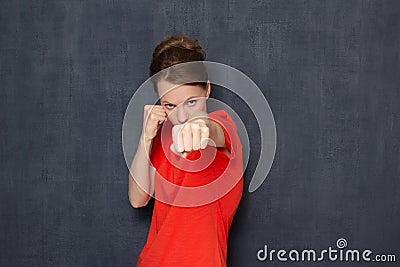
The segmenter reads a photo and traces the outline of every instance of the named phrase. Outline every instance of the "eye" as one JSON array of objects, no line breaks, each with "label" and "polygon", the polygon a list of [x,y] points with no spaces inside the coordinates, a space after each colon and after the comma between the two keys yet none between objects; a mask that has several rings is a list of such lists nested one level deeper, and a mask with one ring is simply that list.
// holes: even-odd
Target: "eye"
[{"label": "eye", "polygon": [[168,109],[172,110],[175,106],[176,105],[170,104],[165,104],[164,106]]},{"label": "eye", "polygon": [[190,106],[194,106],[196,104],[197,100],[193,99],[191,100],[190,100],[186,103]]}]

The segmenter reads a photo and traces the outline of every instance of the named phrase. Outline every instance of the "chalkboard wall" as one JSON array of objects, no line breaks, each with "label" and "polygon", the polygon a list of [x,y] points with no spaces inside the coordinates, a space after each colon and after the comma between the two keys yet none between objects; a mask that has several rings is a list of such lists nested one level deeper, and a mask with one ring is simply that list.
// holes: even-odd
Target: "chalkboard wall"
[{"label": "chalkboard wall", "polygon": [[260,146],[257,123],[246,106],[237,104],[228,91],[214,90],[213,96],[223,100],[243,116],[247,130],[252,133],[250,162],[245,173],[245,191],[230,232],[228,243],[228,266],[396,266],[396,263],[353,263],[325,260],[321,262],[282,262],[277,259],[260,261],[256,254],[262,248],[291,250],[339,248],[337,242],[341,237],[347,241],[347,248],[363,250],[370,249],[375,254],[397,255],[397,265],[400,258],[400,5],[397,1],[247,1],[243,0],[215,1],[40,0],[32,1],[0,0],[0,117],[1,154],[0,163],[0,266],[134,266],[147,237],[154,201],[144,208],[135,209],[130,206],[127,195],[128,171],[122,151],[121,131],[125,110],[135,91],[148,77],[148,68],[155,45],[169,35],[185,34],[198,40],[207,53],[207,60],[224,63],[242,71],[259,86],[269,103],[276,122],[277,144],[274,162],[265,182],[253,194],[246,191],[257,163]]}]

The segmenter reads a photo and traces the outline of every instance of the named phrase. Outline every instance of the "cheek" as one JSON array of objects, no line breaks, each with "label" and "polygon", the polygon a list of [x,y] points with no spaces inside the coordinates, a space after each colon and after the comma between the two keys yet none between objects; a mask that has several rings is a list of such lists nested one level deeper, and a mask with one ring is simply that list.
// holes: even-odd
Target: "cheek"
[{"label": "cheek", "polygon": [[176,115],[175,116],[175,112],[172,112],[172,110],[165,109],[165,111],[169,120],[173,120]]},{"label": "cheek", "polygon": [[165,113],[166,111],[167,115],[172,115],[176,113],[175,110],[177,109],[169,109],[165,108]]},{"label": "cheek", "polygon": [[168,108],[163,107],[165,112],[167,115],[168,117],[171,113],[171,110],[167,109]]},{"label": "cheek", "polygon": [[200,111],[205,111],[206,107],[206,102],[204,101],[199,101],[193,108],[193,110]]},{"label": "cheek", "polygon": [[193,116],[194,113],[195,115],[195,113],[200,111],[201,112],[205,112],[206,110],[204,105],[197,105],[188,109],[187,110],[187,111],[189,115],[189,117]]}]

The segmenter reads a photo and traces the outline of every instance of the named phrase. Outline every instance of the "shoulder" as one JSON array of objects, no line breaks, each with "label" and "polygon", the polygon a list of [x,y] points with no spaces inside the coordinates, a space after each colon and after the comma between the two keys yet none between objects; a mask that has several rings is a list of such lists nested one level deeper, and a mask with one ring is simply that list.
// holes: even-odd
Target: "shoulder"
[{"label": "shoulder", "polygon": [[231,117],[226,111],[222,110],[218,110],[216,111],[210,112],[208,115],[209,119],[211,119],[226,127],[227,125],[232,126],[236,131],[236,125]]},{"label": "shoulder", "polygon": [[225,117],[230,117],[228,113],[224,110],[215,110],[217,111],[210,112],[208,115],[212,117],[216,117],[220,116]]}]

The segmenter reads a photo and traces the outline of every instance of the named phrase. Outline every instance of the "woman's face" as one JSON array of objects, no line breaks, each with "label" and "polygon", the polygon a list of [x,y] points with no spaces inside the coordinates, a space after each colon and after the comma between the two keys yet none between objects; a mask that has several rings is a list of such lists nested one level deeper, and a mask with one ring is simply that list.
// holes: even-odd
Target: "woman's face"
[{"label": "woman's face", "polygon": [[184,84],[178,86],[174,84],[164,80],[158,82],[157,87],[160,98],[160,102],[168,116],[168,120],[170,120],[173,125],[182,124],[186,122],[194,113],[199,111],[206,112],[206,100],[209,96],[210,92],[210,84],[208,81],[206,88],[205,88],[200,85],[188,85]]}]

